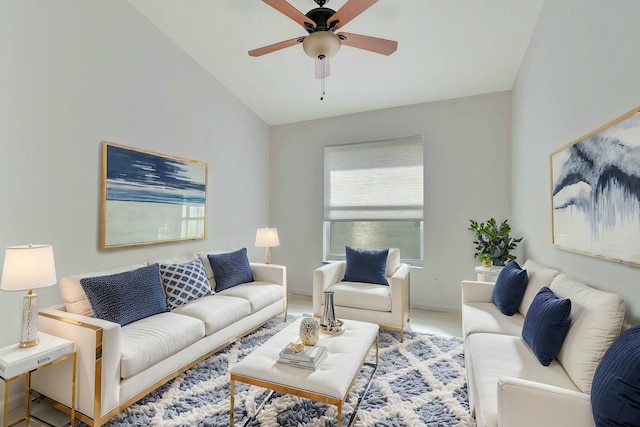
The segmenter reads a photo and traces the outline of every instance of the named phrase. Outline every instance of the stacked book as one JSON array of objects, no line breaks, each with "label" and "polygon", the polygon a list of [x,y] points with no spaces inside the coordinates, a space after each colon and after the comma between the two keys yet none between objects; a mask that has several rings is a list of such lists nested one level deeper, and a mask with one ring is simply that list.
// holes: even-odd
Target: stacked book
[{"label": "stacked book", "polygon": [[323,346],[305,346],[303,351],[295,351],[291,345],[280,351],[278,362],[292,366],[313,370],[316,370],[327,356],[327,349]]}]

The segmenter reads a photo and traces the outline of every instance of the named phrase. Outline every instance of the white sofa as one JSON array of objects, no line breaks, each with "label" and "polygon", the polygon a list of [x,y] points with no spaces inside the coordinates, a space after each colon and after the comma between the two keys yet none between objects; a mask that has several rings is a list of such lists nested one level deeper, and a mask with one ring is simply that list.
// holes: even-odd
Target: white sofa
[{"label": "white sofa", "polygon": [[[493,283],[464,281],[462,285],[462,317],[466,371],[467,375],[470,407],[476,418],[478,427],[572,427],[594,426],[590,400],[591,383],[596,367],[606,351],[621,332],[625,311],[622,299],[615,294],[598,290],[571,279],[558,271],[529,260],[522,266],[528,273],[529,282],[518,312],[511,316],[504,315],[492,302]],[[521,336],[522,327],[533,298],[543,286],[548,286],[558,297],[571,299],[571,324],[557,357],[547,366],[542,365]]]},{"label": "white sofa", "polygon": [[[255,281],[238,285],[226,290],[196,299],[167,312],[153,315],[125,325],[95,318],[84,312],[91,309],[79,281],[82,277],[94,277],[132,270],[155,263],[145,262],[111,270],[63,277],[58,281],[65,304],[42,309],[39,313],[39,330],[74,341],[78,352],[76,409],[78,418],[92,426],[99,426],[131,404],[215,352],[272,319],[284,313],[286,322],[287,298],[287,281],[286,268],[278,265],[251,263],[250,267]],[[32,388],[43,395],[45,400],[64,410],[57,402],[71,406],[67,387],[71,362],[54,370],[44,370],[33,375]],[[166,264],[181,263],[200,257],[211,285],[211,289],[215,289],[214,273],[205,254],[158,261]]]},{"label": "white sofa", "polygon": [[331,262],[316,269],[313,274],[313,314],[317,317],[322,317],[324,309],[324,291],[333,291],[335,314],[337,318],[357,320],[377,324],[382,328],[400,331],[402,339],[409,318],[410,302],[410,268],[408,264],[400,262],[400,251],[396,248],[390,248],[388,253],[386,267],[386,278],[389,286],[367,283],[342,281],[345,276],[346,261]]}]

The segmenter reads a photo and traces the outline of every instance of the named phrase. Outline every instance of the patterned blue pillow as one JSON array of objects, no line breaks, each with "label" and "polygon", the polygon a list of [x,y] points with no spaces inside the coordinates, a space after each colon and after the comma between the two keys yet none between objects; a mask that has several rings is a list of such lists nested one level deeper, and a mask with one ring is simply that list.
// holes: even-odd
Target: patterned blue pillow
[{"label": "patterned blue pillow", "polygon": [[160,275],[164,284],[168,309],[172,310],[183,304],[207,295],[211,295],[211,288],[207,278],[207,274],[201,260],[199,258],[190,262],[181,264],[159,264]]},{"label": "patterned blue pillow", "polygon": [[626,331],[609,347],[598,366],[594,375],[591,392],[591,405],[596,426],[600,427],[609,426],[640,426],[640,325],[636,325]]},{"label": "patterned blue pillow", "polygon": [[569,328],[571,321],[571,301],[568,299],[561,299],[554,294],[546,285],[538,293],[533,300],[525,318],[522,331],[522,337],[532,350],[542,365],[548,366],[556,356],[561,347]]},{"label": "patterned blue pillow", "polygon": [[237,251],[228,253],[207,255],[213,271],[216,285],[215,292],[219,292],[237,285],[254,281],[253,275],[247,255],[246,247]]},{"label": "patterned blue pillow", "polygon": [[160,279],[159,268],[157,264],[125,272],[109,275],[84,278],[79,281],[97,318],[117,323],[123,326],[146,317],[168,311]]},{"label": "patterned blue pillow", "polygon": [[519,265],[514,261],[510,261],[499,273],[494,286],[492,294],[492,301],[500,310],[504,315],[512,316],[518,309],[522,300],[528,284],[528,275],[526,270],[521,269]]},{"label": "patterned blue pillow", "polygon": [[380,250],[368,250],[352,248],[348,246],[345,247],[346,261],[345,275],[342,281],[355,282],[360,282],[384,285],[388,286],[388,282],[386,278],[386,265],[388,254],[388,249]]}]

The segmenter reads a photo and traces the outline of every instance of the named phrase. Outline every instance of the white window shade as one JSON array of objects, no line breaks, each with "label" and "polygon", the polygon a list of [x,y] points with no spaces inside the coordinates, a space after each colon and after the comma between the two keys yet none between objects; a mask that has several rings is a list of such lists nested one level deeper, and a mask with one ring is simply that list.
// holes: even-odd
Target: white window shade
[{"label": "white window shade", "polygon": [[423,220],[423,151],[422,136],[403,139],[325,147],[324,184],[324,220],[329,221],[372,220]]}]

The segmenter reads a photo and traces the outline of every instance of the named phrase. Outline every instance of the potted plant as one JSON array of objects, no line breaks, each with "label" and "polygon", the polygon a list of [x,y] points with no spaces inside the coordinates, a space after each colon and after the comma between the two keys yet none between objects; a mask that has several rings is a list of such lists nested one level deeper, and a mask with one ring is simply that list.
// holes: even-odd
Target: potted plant
[{"label": "potted plant", "polygon": [[504,266],[506,262],[516,258],[510,253],[516,248],[518,243],[522,241],[522,237],[513,239],[510,235],[511,227],[506,219],[502,223],[498,224],[494,218],[490,218],[487,222],[479,222],[470,219],[470,225],[468,229],[474,233],[475,239],[473,242],[476,250],[474,257],[485,266],[489,266],[488,258],[493,265]]},{"label": "potted plant", "polygon": [[476,257],[478,261],[482,263],[483,267],[490,268],[492,267],[493,263],[493,261],[490,254],[485,252],[479,252]]}]

